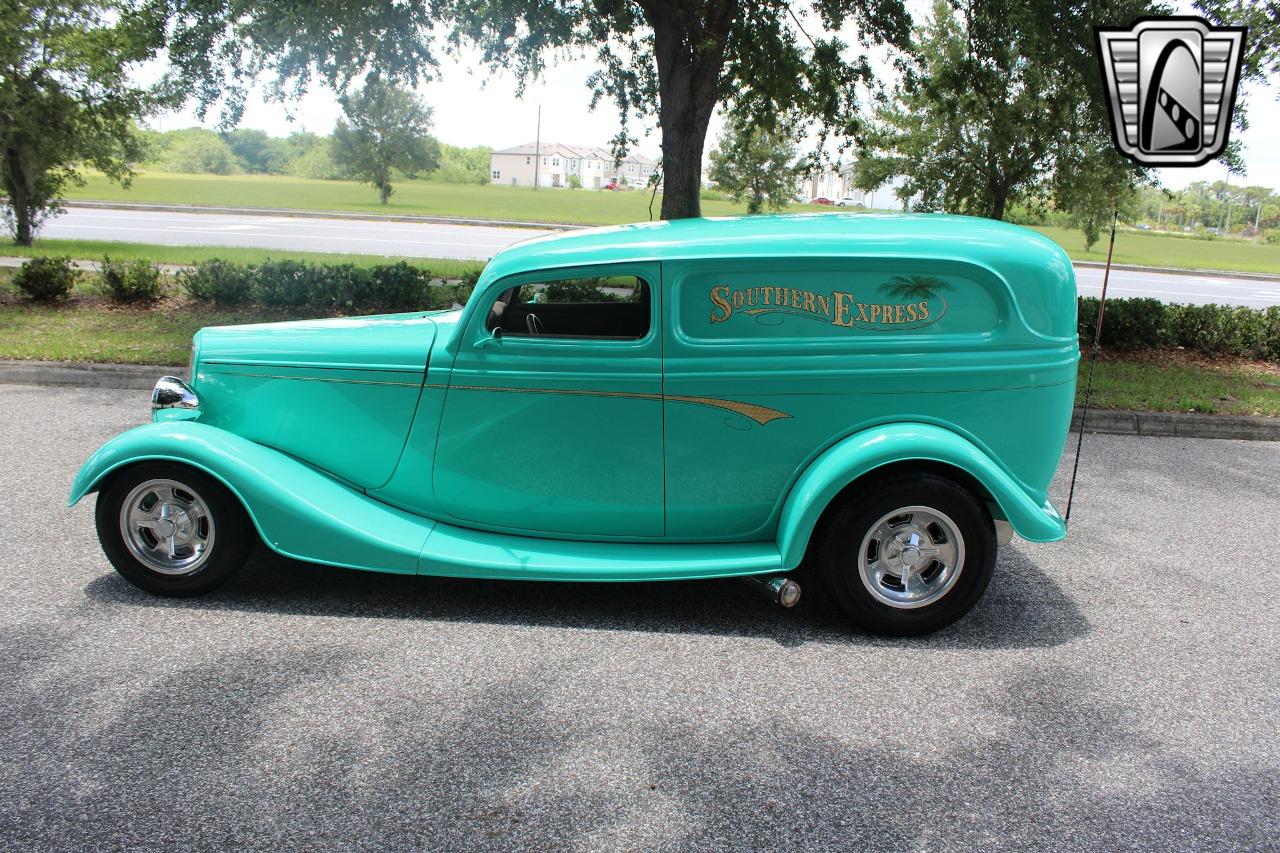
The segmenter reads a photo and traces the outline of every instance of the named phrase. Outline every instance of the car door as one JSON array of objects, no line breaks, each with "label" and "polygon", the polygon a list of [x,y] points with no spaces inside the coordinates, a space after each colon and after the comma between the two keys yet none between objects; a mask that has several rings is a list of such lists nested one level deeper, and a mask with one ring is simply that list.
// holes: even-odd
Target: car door
[{"label": "car door", "polygon": [[510,531],[584,538],[656,538],[664,534],[664,498],[662,377],[658,295],[659,268],[657,263],[632,263],[511,276],[489,286],[463,331],[443,406],[433,477],[436,495],[445,511],[464,522]]}]

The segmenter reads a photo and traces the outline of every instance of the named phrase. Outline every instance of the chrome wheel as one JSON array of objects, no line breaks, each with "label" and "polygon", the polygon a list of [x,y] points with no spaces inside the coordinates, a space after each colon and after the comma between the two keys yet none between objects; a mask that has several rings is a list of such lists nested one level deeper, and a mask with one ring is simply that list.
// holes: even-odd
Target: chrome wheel
[{"label": "chrome wheel", "polygon": [[965,554],[964,541],[956,524],[945,513],[923,506],[905,506],[882,516],[864,537],[858,552],[858,568],[863,585],[877,601],[895,608],[907,609],[923,607],[939,600],[954,586],[963,568]]},{"label": "chrome wheel", "polygon": [[204,499],[189,486],[171,479],[151,479],[138,485],[130,491],[121,505],[119,522],[123,540],[130,553],[145,566],[163,575],[183,575],[195,571],[207,560],[213,547],[215,530],[212,515]]}]

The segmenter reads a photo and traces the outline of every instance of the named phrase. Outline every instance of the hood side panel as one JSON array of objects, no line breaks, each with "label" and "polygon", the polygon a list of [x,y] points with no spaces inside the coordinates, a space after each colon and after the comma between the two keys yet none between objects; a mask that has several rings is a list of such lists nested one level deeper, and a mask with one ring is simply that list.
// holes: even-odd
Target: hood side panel
[{"label": "hood side panel", "polygon": [[436,325],[421,314],[388,317],[358,318],[211,328],[202,332],[194,385],[202,402],[201,422],[293,456],[363,489],[375,488],[387,482],[398,462],[416,410]]}]

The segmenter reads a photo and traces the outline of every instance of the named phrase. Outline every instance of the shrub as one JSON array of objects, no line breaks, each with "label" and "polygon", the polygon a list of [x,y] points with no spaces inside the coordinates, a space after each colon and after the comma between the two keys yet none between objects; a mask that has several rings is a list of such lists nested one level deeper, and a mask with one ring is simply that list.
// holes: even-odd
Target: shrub
[{"label": "shrub", "polygon": [[395,264],[376,266],[370,270],[367,290],[360,295],[364,298],[354,307],[374,307],[392,311],[405,311],[420,310],[429,304],[429,275],[405,261],[400,261]]},{"label": "shrub", "polygon": [[1166,305],[1155,298],[1127,298],[1108,301],[1102,332],[1102,345],[1119,350],[1129,350],[1156,347],[1163,343],[1163,331]]},{"label": "shrub", "polygon": [[268,305],[296,307],[323,301],[316,286],[316,268],[301,262],[290,260],[268,261],[245,270],[252,281],[250,291],[253,299]]},{"label": "shrub", "polygon": [[34,258],[24,263],[14,279],[15,285],[31,299],[42,302],[51,302],[63,299],[69,294],[79,277],[79,272],[68,257],[41,257]]},{"label": "shrub", "polygon": [[203,300],[210,300],[222,306],[243,304],[253,297],[253,276],[252,271],[240,265],[216,259],[200,262],[195,268],[181,272],[178,277],[180,284],[192,298]]},{"label": "shrub", "polygon": [[114,300],[120,302],[152,302],[160,297],[162,290],[161,272],[156,265],[145,259],[138,259],[131,262],[113,261],[108,257],[104,257],[99,271],[99,283],[102,290]]},{"label": "shrub", "polygon": [[369,304],[370,271],[349,264],[325,265],[313,268],[313,305],[326,310],[354,311]]}]

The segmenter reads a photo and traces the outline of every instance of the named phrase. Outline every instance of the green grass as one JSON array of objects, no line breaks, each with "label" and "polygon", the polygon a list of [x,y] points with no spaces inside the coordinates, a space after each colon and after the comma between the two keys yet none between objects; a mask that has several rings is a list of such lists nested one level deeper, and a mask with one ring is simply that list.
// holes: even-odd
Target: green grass
[{"label": "green grass", "polygon": [[[96,300],[74,299],[63,305],[41,306],[21,301],[0,302],[0,358],[121,363],[185,364],[192,335],[203,326],[289,319],[287,311],[248,307],[231,311],[171,300],[157,309],[121,308]],[[1100,408],[1280,416],[1280,375],[1246,364],[1220,368],[1179,362],[1170,354],[1170,358],[1122,360],[1115,356],[1099,363],[1095,377],[1093,405]],[[1086,366],[1082,364],[1078,395],[1082,400]],[[0,271],[0,290],[6,288],[7,271]]]},{"label": "green grass", "polygon": [[104,255],[121,260],[147,259],[159,264],[188,265],[215,258],[244,264],[261,263],[268,260],[293,260],[317,263],[349,263],[362,267],[393,263],[403,260],[443,277],[455,277],[482,269],[483,262],[466,260],[297,251],[253,248],[236,248],[209,246],[179,246],[95,240],[38,239],[32,247],[20,246],[9,240],[0,240],[0,256],[29,257],[40,255],[67,256],[74,258],[100,261]]},{"label": "green grass", "polygon": [[[647,220],[650,194],[644,191],[606,192],[519,188],[497,185],[486,186],[407,181],[399,182],[388,206],[378,205],[373,188],[352,182],[312,180],[283,176],[242,175],[228,176],[151,173],[138,175],[127,191],[98,174],[88,174],[86,184],[67,193],[70,199],[189,204],[194,198],[207,205],[434,215],[583,224],[615,224]],[[1126,231],[1118,236],[1115,263],[1280,274],[1280,246],[1237,240],[1203,240]],[[1053,227],[1037,228],[1064,248],[1076,260],[1106,260],[1105,239],[1086,254],[1081,232]],[[714,216],[745,213],[745,206],[731,202],[703,200],[703,215]],[[815,211],[830,212],[836,208],[796,205],[787,210],[794,212]],[[661,197],[654,204],[655,216],[660,208]]]},{"label": "green grass", "polygon": [[[1222,239],[1208,240],[1172,235],[1149,234],[1136,231],[1126,231],[1117,235],[1114,263],[1194,269],[1205,269],[1280,274],[1280,244],[1265,244],[1251,241]],[[1046,226],[1036,228],[1064,248],[1073,260],[1106,261],[1107,235],[1089,252],[1084,252],[1084,238],[1080,232],[1056,227]]]},{"label": "green grass", "polygon": [[[1095,373],[1092,405],[1098,408],[1127,410],[1280,416],[1280,374],[1230,367],[1212,368],[1191,364],[1155,364],[1145,361],[1116,359],[1099,362]],[[1088,365],[1082,362],[1076,403],[1083,402]]]},{"label": "green grass", "polygon": [[260,321],[267,318],[257,311],[234,312],[186,306],[171,312],[154,311],[86,309],[74,303],[58,306],[38,306],[27,304],[0,305],[0,358],[113,363],[185,364],[188,358],[191,339],[195,332],[207,325]]},{"label": "green grass", "polygon": [[[90,173],[85,186],[70,190],[67,198],[76,199],[164,203],[198,203],[204,205],[433,215],[575,224],[618,224],[647,220],[651,193],[639,190],[615,192],[522,188],[498,185],[450,184],[403,180],[394,183],[395,191],[387,205],[379,205],[375,189],[352,181],[332,181],[261,175],[217,176],[213,175],[150,173],[137,175],[127,190],[100,175]],[[746,206],[724,201],[703,201],[703,213],[708,216],[743,214]],[[828,210],[833,208],[803,205],[792,209]],[[654,202],[654,217],[659,216],[661,195]]]}]

